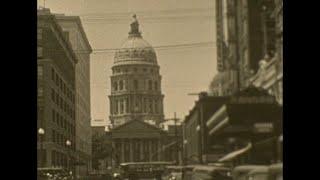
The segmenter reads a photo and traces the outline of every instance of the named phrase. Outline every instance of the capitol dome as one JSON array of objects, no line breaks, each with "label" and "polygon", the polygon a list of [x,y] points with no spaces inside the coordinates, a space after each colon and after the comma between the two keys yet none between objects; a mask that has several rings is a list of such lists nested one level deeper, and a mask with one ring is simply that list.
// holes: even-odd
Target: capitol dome
[{"label": "capitol dome", "polygon": [[146,41],[142,38],[141,33],[139,30],[139,24],[136,18],[136,16],[132,16],[134,17],[134,22],[131,23],[131,31],[129,32],[129,36],[122,45],[120,49],[116,51],[114,59],[114,63],[115,65],[128,64],[157,64],[157,61],[156,54],[152,46]]}]

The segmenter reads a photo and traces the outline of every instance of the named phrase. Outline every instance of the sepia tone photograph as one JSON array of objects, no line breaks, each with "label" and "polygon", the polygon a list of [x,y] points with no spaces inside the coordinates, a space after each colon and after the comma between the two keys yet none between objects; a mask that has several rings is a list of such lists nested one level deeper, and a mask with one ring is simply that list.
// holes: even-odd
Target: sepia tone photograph
[{"label": "sepia tone photograph", "polygon": [[63,0],[37,0],[37,180],[44,180],[283,180],[283,0]]}]

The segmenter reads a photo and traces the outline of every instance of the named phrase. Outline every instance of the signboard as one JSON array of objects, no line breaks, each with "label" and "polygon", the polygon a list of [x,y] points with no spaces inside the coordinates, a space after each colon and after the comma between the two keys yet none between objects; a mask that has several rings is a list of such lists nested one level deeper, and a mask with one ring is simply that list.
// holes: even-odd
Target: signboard
[{"label": "signboard", "polygon": [[271,104],[275,103],[275,101],[274,97],[270,96],[244,96],[240,97],[232,97],[231,99],[231,103],[238,104]]},{"label": "signboard", "polygon": [[254,126],[254,132],[259,133],[270,133],[272,132],[274,128],[272,123],[255,123]]}]

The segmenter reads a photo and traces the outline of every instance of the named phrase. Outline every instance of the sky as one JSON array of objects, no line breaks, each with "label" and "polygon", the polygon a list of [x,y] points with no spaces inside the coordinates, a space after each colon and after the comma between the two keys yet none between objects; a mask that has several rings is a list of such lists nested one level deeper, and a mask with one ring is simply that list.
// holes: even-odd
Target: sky
[{"label": "sky", "polygon": [[[160,46],[212,42],[212,45],[178,48],[155,49],[162,77],[162,93],[165,95],[164,100],[164,108],[165,118],[172,118],[175,111],[178,118],[183,119],[193,107],[198,97],[187,95],[190,93],[197,93],[207,90],[212,79],[216,72],[215,25],[214,0],[62,0],[45,0],[45,7],[50,9],[52,13],[62,13],[66,15],[75,15],[80,16],[85,31],[89,41],[94,51],[91,55],[90,63],[91,97],[91,109],[92,125],[109,124],[109,107],[110,83],[111,67],[113,63],[114,51],[95,51],[95,49],[110,49],[119,48],[123,42],[128,36],[129,29],[129,25],[132,20],[132,15],[136,13],[140,26],[140,30],[144,39],[155,47]],[[38,0],[38,6],[44,6],[44,0]],[[94,121],[98,119],[102,121]]]}]

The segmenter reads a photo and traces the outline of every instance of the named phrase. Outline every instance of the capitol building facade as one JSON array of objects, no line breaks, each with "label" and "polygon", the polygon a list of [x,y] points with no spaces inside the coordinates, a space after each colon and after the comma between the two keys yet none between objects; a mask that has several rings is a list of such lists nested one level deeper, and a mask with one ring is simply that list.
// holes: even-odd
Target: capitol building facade
[{"label": "capitol building facade", "polygon": [[161,92],[161,76],[159,72],[160,67],[157,62],[157,57],[154,49],[148,42],[143,39],[140,31],[139,30],[139,23],[134,15],[134,22],[131,23],[131,29],[128,37],[122,45],[120,49],[116,51],[112,68],[111,85],[112,89],[111,94],[109,97],[110,103],[110,120],[113,126],[116,127],[132,120],[140,120],[152,123],[158,125],[164,119],[163,106],[163,100],[164,96]]}]

